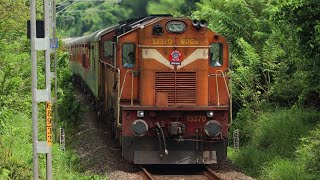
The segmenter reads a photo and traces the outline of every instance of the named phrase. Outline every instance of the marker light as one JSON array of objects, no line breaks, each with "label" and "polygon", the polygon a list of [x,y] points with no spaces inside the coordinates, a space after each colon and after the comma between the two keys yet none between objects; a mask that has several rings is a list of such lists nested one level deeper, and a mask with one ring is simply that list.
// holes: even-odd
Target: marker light
[{"label": "marker light", "polygon": [[142,110],[138,110],[137,113],[137,117],[144,117],[144,111]]},{"label": "marker light", "polygon": [[214,112],[212,111],[208,111],[207,113],[207,117],[213,117],[214,116]]}]

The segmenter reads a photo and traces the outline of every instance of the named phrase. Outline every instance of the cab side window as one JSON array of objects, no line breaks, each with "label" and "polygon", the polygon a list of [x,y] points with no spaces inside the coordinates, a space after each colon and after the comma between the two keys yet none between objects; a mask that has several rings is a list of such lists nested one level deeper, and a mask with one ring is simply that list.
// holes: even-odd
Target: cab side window
[{"label": "cab side window", "polygon": [[103,45],[104,46],[103,50],[104,52],[104,56],[105,58],[109,58],[113,57],[113,46],[112,41],[105,41]]},{"label": "cab side window", "polygon": [[122,52],[122,64],[124,68],[131,68],[135,67],[136,61],[135,56],[136,58],[135,53],[135,44],[133,43],[125,43],[124,45],[123,43]]},{"label": "cab side window", "polygon": [[213,43],[210,45],[209,62],[210,66],[213,67],[221,67],[223,64],[223,45],[220,43]]}]

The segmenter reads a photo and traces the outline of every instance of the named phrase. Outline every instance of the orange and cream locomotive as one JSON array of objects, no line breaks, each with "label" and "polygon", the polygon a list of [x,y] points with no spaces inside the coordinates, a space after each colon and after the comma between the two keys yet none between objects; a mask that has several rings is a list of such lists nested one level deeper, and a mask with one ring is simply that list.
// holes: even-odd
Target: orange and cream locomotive
[{"label": "orange and cream locomotive", "polygon": [[97,106],[100,119],[106,123],[111,129],[122,148],[122,153],[124,158],[136,164],[213,164],[221,162],[226,156],[228,129],[230,121],[230,99],[228,69],[228,44],[224,37],[208,29],[205,21],[192,20],[188,18],[175,18],[171,16],[150,16],[143,18],[124,21],[115,26],[104,29],[87,36],[67,40],[66,45],[70,52],[70,62],[72,71],[81,83],[91,94]]}]

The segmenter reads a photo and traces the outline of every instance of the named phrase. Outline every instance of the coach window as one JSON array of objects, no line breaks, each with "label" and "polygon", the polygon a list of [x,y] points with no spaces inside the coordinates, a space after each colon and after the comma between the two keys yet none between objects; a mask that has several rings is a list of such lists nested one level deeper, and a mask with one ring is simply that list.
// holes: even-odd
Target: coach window
[{"label": "coach window", "polygon": [[112,41],[105,41],[104,44],[104,50],[103,48],[104,52],[104,56],[105,58],[109,58],[113,57],[113,46]]},{"label": "coach window", "polygon": [[209,58],[210,62],[209,62],[211,67],[221,67],[223,64],[223,45],[220,43],[212,43],[210,46],[210,56]]},{"label": "coach window", "polygon": [[135,44],[131,43],[125,43],[124,45],[123,43],[122,52],[122,64],[124,68],[132,68],[134,67],[136,63],[135,54]]},{"label": "coach window", "polygon": [[83,48],[82,50],[82,59],[83,67],[87,68],[86,57],[86,53],[85,55]]}]

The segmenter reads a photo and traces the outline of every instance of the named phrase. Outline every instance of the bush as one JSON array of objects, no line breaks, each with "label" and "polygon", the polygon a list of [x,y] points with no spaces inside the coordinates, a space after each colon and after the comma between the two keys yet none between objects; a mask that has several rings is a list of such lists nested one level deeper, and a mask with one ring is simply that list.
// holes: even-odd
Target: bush
[{"label": "bush", "polygon": [[248,175],[257,177],[262,169],[266,162],[270,161],[271,159],[275,157],[275,155],[270,153],[269,152],[260,150],[255,147],[251,146],[247,146],[240,148],[240,150],[239,151],[235,151],[230,149],[228,152],[228,157],[232,160],[234,164]]},{"label": "bush", "polygon": [[314,129],[316,130],[311,131],[310,135],[304,138],[302,138],[302,143],[299,147],[297,152],[298,158],[298,159],[304,166],[309,172],[318,174],[317,175],[317,179],[320,179],[320,124]]},{"label": "bush", "polygon": [[[286,159],[293,159],[297,157],[296,149],[301,141],[298,140],[307,135],[317,122],[320,116],[320,113],[312,110],[300,109],[295,107],[291,109],[274,110],[273,112],[267,112],[261,115],[250,124],[250,121],[246,120],[247,121],[240,126],[245,130],[240,130],[240,134],[247,133],[244,137],[248,137],[248,141],[245,145],[241,144],[240,151],[230,151],[228,154],[229,158],[240,168],[249,175],[258,177],[262,172],[267,178],[265,167],[270,169],[274,163],[276,163],[278,159],[288,158]],[[309,137],[303,139],[303,145],[299,148],[298,155],[301,159],[300,161],[305,162],[300,166],[305,166],[312,172],[316,172],[320,175],[320,159],[318,155],[320,152],[320,128],[317,128],[317,130],[313,131]],[[239,117],[245,120],[245,117],[252,117],[247,111],[243,111]],[[281,162],[275,166],[285,166],[289,163]],[[287,165],[291,167],[295,165]],[[273,170],[274,173],[278,173]]]},{"label": "bush", "polygon": [[[240,144],[243,145],[247,144],[250,140],[252,136],[252,123],[256,121],[257,117],[256,113],[250,108],[242,108],[237,114],[235,119],[234,117],[234,121],[230,129],[230,136],[228,137],[232,138],[233,136],[232,132],[233,133],[235,129],[239,129],[240,131]],[[234,140],[230,139],[230,143],[231,142]]]},{"label": "bush", "polygon": [[306,135],[309,130],[314,126],[315,120],[319,117],[319,113],[311,111],[307,111],[303,109],[295,108],[287,110],[279,110],[274,112],[266,113],[259,117],[257,121],[253,127],[252,145],[257,148],[264,151],[269,151],[280,156],[285,157],[292,157],[299,143],[298,139]]},{"label": "bush", "polygon": [[262,179],[269,180],[310,180],[315,178],[315,177],[304,170],[296,161],[292,161],[283,159],[275,159],[275,160],[271,162],[268,166],[263,169],[262,174]]}]

